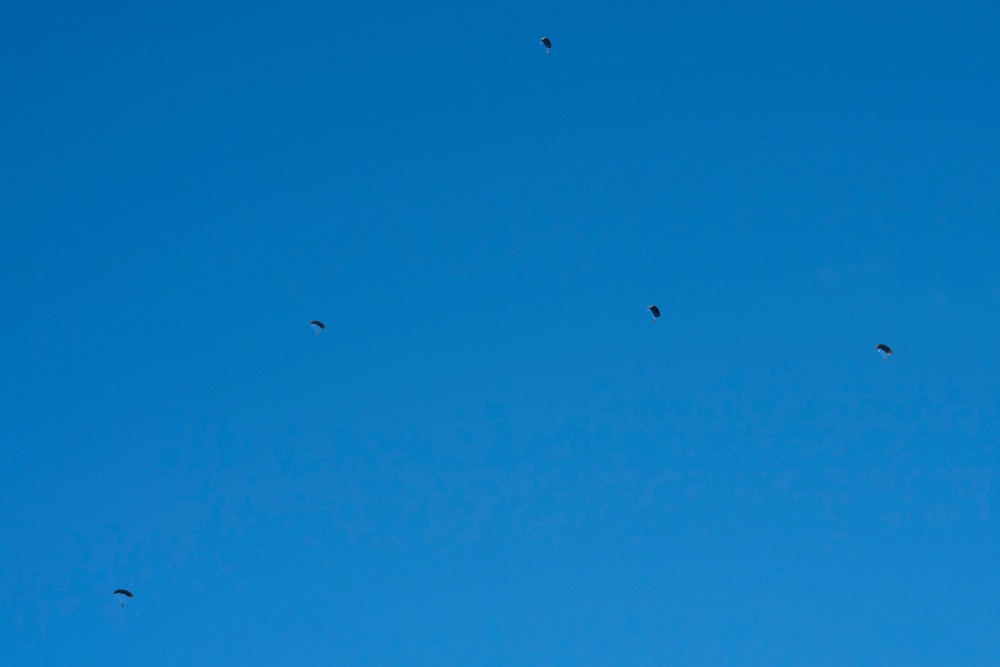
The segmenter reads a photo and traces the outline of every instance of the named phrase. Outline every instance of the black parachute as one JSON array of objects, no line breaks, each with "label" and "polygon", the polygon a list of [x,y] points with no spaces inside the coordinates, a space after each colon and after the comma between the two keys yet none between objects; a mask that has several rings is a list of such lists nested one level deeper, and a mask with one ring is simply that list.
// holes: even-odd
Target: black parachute
[{"label": "black parachute", "polygon": [[884,362],[888,357],[892,355],[893,351],[888,345],[882,344],[877,344],[876,348],[882,356]]},{"label": "black parachute", "polygon": [[320,331],[326,329],[325,324],[317,320],[314,320],[309,323],[313,328],[316,335],[318,335]]},{"label": "black parachute", "polygon": [[660,316],[660,309],[655,305],[651,305],[647,307],[651,313],[653,317],[654,324]]},{"label": "black parachute", "polygon": [[129,598],[133,598],[133,594],[128,590],[124,589],[116,589],[113,593],[113,595],[117,594],[121,594]]},{"label": "black parachute", "polygon": [[546,48],[546,53],[548,54],[552,46],[551,40],[547,37],[541,37],[540,43]]}]

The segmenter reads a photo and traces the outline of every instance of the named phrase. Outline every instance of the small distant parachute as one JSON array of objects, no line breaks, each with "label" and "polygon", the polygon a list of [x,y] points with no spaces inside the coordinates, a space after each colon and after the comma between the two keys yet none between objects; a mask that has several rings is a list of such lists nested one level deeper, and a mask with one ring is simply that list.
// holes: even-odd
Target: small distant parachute
[{"label": "small distant parachute", "polygon": [[321,322],[317,320],[310,321],[310,324],[318,337],[320,331],[326,329],[325,325]]},{"label": "small distant parachute", "polygon": [[652,313],[654,325],[657,319],[661,316],[660,309],[655,305],[649,305],[647,309]]},{"label": "small distant parachute", "polygon": [[541,37],[540,43],[545,47],[547,55],[548,54],[552,46],[551,40],[547,37]]},{"label": "small distant parachute", "polygon": [[882,344],[876,345],[876,349],[882,357],[883,361],[886,361],[888,357],[892,355],[893,351],[888,345]]},{"label": "small distant parachute", "polygon": [[[129,590],[123,589],[116,589],[113,593],[114,596],[120,594],[130,599],[133,598],[133,594]],[[124,607],[124,600],[120,606]]]}]

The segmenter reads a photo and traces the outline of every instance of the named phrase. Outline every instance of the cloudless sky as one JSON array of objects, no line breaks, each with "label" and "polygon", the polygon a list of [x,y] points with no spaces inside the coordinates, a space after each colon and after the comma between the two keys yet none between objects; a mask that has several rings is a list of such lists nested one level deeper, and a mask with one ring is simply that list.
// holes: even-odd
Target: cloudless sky
[{"label": "cloudless sky", "polygon": [[[1000,533],[997,524],[1000,346],[1000,8],[993,2],[678,3],[64,2],[6,3],[0,24],[0,665],[995,665],[1000,663]],[[888,343],[897,353],[882,364],[875,344]],[[645,307],[654,302],[664,313],[655,326]],[[135,591],[123,608],[111,590]]]}]

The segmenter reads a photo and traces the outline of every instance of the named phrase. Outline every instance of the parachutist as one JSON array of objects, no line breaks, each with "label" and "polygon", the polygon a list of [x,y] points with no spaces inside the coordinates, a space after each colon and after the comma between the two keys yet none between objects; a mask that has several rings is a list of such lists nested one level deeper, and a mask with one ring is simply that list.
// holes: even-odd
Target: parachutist
[{"label": "parachutist", "polygon": [[[133,595],[129,590],[125,589],[116,589],[113,593],[113,595],[119,595],[119,594],[131,599]],[[123,598],[120,606],[123,608],[124,606],[124,600]]]}]

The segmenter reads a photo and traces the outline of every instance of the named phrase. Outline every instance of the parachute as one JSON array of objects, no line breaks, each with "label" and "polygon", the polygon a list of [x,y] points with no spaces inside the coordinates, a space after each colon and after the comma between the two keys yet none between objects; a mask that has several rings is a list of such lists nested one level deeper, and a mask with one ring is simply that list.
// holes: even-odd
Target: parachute
[{"label": "parachute", "polygon": [[[114,596],[120,594],[130,599],[133,598],[133,594],[129,590],[123,589],[116,589],[113,593]],[[124,608],[124,602],[123,600],[120,606]]]},{"label": "parachute", "polygon": [[540,43],[545,47],[547,55],[548,54],[552,46],[551,40],[547,37],[541,37]]},{"label": "parachute", "polygon": [[650,305],[647,309],[652,313],[654,325],[656,322],[657,318],[659,318],[661,314],[659,308],[655,305]]},{"label": "parachute", "polygon": [[882,357],[883,361],[885,361],[893,354],[893,350],[887,345],[883,344],[876,345],[876,350],[878,350]]},{"label": "parachute", "polygon": [[317,320],[314,320],[309,323],[313,328],[316,336],[318,336],[320,331],[326,329],[325,325],[321,322]]}]

